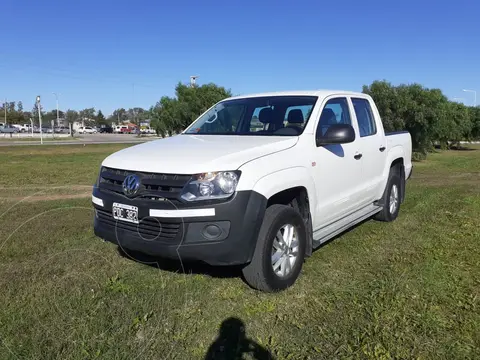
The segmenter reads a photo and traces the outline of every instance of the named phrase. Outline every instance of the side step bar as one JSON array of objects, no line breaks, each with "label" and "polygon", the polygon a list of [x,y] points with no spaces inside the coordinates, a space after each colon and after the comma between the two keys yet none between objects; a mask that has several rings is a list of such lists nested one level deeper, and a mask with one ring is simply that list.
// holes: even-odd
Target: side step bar
[{"label": "side step bar", "polygon": [[325,242],[329,240],[353,226],[379,212],[381,208],[372,204],[332,224],[318,230],[314,231],[313,236],[314,241],[313,248],[316,248]]}]

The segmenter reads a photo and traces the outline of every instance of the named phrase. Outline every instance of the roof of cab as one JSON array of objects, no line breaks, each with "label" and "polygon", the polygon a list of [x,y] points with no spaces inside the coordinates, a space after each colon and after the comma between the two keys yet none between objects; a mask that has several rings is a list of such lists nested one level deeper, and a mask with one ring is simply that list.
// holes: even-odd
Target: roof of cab
[{"label": "roof of cab", "polygon": [[366,94],[359,92],[346,91],[340,90],[336,90],[320,89],[318,90],[291,91],[271,92],[259,93],[240,95],[231,97],[225,100],[227,100],[256,97],[275,96],[317,96],[322,98],[333,95],[353,95],[360,96],[358,95],[366,96]]}]

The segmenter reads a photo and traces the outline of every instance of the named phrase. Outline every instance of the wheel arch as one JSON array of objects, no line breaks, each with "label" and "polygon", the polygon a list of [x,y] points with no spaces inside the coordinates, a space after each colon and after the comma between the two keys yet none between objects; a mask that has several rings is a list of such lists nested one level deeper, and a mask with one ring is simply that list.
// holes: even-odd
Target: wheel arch
[{"label": "wheel arch", "polygon": [[275,204],[290,205],[300,212],[307,228],[307,241],[306,256],[310,256],[312,251],[313,232],[312,227],[312,222],[314,217],[316,204],[316,192],[315,185],[311,176],[304,167],[296,167],[279,171],[268,175],[260,179],[254,186],[254,190],[267,198],[267,208]]},{"label": "wheel arch", "polygon": [[405,196],[405,188],[406,184],[405,173],[405,161],[404,156],[399,156],[404,154],[399,154],[396,156],[390,157],[386,164],[386,170],[383,177],[384,179],[382,183],[382,188],[381,198],[374,203],[379,204],[377,205],[383,206],[385,199],[386,189],[390,175],[391,171],[397,172],[401,180],[400,185],[400,195],[401,203],[403,203]]}]

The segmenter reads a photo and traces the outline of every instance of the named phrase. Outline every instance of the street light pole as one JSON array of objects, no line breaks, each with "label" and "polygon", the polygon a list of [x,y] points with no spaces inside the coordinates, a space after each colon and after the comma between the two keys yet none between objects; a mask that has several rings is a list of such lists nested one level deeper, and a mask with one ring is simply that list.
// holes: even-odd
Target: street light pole
[{"label": "street light pole", "polygon": [[43,144],[43,139],[42,126],[41,109],[40,96],[38,96],[36,97],[37,109],[39,117],[40,135],[41,144]]},{"label": "street light pole", "polygon": [[195,76],[190,76],[190,87],[194,87],[196,84],[197,77],[198,78],[200,77],[197,75],[193,75]]},{"label": "street light pole", "polygon": [[51,93],[54,94],[56,98],[56,113],[57,111],[56,117],[57,123],[57,127],[59,127],[59,109],[58,94],[54,92]]},{"label": "street light pole", "polygon": [[464,92],[470,92],[474,93],[474,107],[476,107],[476,92],[475,90],[463,89]]},{"label": "street light pole", "polygon": [[4,126],[8,125],[7,124],[7,100],[5,97],[4,108],[5,115]]}]

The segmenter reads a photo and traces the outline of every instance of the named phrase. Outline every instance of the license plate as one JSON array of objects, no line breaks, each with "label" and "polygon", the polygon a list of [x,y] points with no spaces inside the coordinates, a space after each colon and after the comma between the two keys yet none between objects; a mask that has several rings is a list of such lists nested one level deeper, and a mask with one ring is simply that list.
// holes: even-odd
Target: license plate
[{"label": "license plate", "polygon": [[138,224],[139,223],[138,218],[138,207],[124,204],[117,203],[113,203],[112,210],[113,217],[118,220],[134,223]]}]

